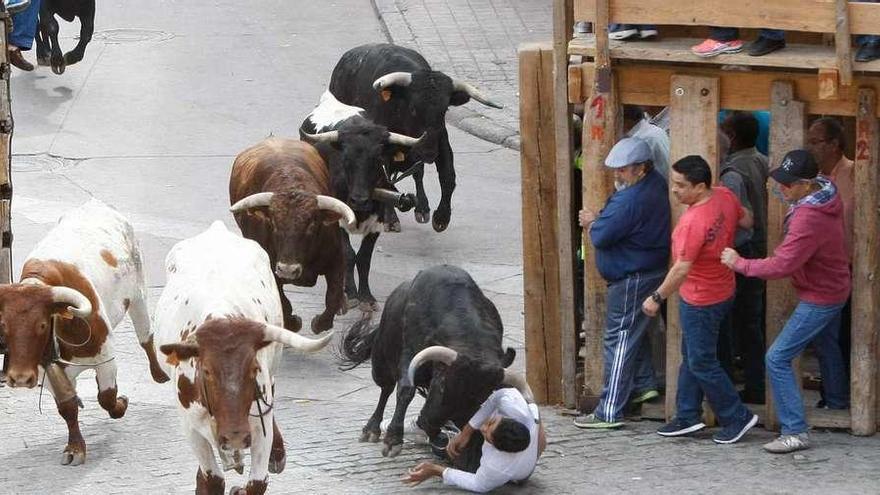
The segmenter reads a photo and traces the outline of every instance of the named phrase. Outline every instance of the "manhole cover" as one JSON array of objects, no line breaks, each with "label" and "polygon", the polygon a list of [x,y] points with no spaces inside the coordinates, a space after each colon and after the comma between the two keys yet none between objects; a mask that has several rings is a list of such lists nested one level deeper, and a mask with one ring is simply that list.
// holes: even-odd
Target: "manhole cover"
[{"label": "manhole cover", "polygon": [[12,157],[12,170],[20,172],[53,171],[63,168],[66,162],[61,158],[43,154],[40,155],[21,155]]},{"label": "manhole cover", "polygon": [[133,28],[119,28],[100,31],[95,33],[94,37],[102,40],[107,43],[116,44],[144,42],[159,42],[171,39],[174,35],[165,31]]}]

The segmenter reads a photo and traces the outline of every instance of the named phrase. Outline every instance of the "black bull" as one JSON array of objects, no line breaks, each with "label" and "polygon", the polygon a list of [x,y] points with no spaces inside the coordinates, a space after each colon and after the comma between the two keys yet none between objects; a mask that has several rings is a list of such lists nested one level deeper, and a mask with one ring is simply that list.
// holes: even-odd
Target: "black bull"
[{"label": "black bull", "polygon": [[417,389],[427,396],[416,424],[428,435],[432,443],[437,445],[441,427],[449,420],[461,429],[493,390],[508,385],[514,385],[529,397],[528,387],[521,376],[504,370],[514,361],[515,351],[510,348],[503,350],[501,345],[503,328],[499,314],[493,303],[487,299],[468,273],[457,267],[442,265],[421,271],[413,279],[398,286],[388,298],[378,327],[371,328],[366,319],[352,326],[343,341],[341,351],[343,362],[349,369],[371,358],[373,380],[382,390],[374,412],[363,429],[361,441],[379,442],[380,424],[387,401],[392,391],[397,387],[397,404],[384,439],[383,455],[395,456],[402,450],[404,414]]},{"label": "black bull", "polygon": [[433,228],[439,232],[446,229],[451,219],[451,199],[455,184],[453,157],[445,125],[445,115],[448,107],[465,104],[472,98],[486,105],[501,108],[467,83],[455,80],[441,72],[433,71],[427,61],[413,50],[390,44],[368,44],[351,49],[342,56],[333,71],[329,87],[330,92],[341,102],[364,108],[368,118],[391,131],[409,136],[425,136],[424,141],[407,153],[405,159],[390,165],[389,175],[412,171],[416,186],[415,218],[420,224],[428,221],[430,209],[423,185],[423,163],[436,163],[441,189],[441,199],[432,218]]},{"label": "black bull", "polygon": [[[63,74],[67,65],[72,65],[82,60],[86,47],[91,40],[94,32],[95,0],[42,0],[39,16],[39,29],[36,37],[38,64],[44,66],[51,65],[52,71],[57,74]],[[80,19],[80,31],[79,40],[74,49],[62,55],[61,49],[58,41],[59,26],[55,14],[68,22],[72,22],[76,18]]]}]

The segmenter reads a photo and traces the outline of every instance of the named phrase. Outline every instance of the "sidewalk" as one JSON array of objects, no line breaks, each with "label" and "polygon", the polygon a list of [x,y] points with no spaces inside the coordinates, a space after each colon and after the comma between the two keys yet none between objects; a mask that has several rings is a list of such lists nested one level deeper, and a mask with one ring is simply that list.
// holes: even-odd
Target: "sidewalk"
[{"label": "sidewalk", "polygon": [[547,0],[373,0],[387,35],[393,43],[418,50],[434,68],[473,84],[504,105],[504,109],[498,111],[475,103],[450,109],[447,119],[449,123],[483,139],[515,149],[519,149],[519,105],[517,48],[521,43],[552,39],[552,3]]}]

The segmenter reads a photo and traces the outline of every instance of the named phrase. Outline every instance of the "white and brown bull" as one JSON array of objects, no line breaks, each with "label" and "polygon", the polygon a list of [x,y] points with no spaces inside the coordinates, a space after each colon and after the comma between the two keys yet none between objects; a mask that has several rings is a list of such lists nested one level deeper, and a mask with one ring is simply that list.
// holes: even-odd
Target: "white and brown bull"
[{"label": "white and brown bull", "polygon": [[316,149],[307,143],[290,139],[272,137],[264,140],[240,153],[234,161],[229,186],[231,209],[244,237],[254,240],[268,253],[284,315],[284,327],[297,332],[302,327],[301,319],[293,313],[291,304],[283,292],[283,283],[310,287],[316,284],[318,276],[324,275],[326,282],[325,310],[311,321],[311,329],[316,334],[333,327],[334,314],[344,314],[347,309],[343,288],[345,279],[346,260],[339,226],[347,226],[355,222],[355,214],[349,206],[332,196],[328,168]]},{"label": "white and brown bull", "polygon": [[98,403],[114,418],[120,418],[126,413],[128,398],[117,395],[115,354],[111,332],[128,312],[139,340],[149,360],[152,377],[157,383],[169,380],[156,359],[147,307],[141,255],[131,226],[121,214],[96,199],[67,213],[34,249],[25,261],[19,283],[0,286],[0,336],[4,337],[8,348],[9,366],[7,380],[11,387],[34,388],[45,373],[48,377],[46,383],[69,430],[68,442],[61,459],[62,464],[79,465],[86,460],[86,446],[79,429],[78,412],[81,402],[76,394],[76,377],[86,369],[95,369],[98,388]]},{"label": "white and brown bull", "polygon": [[[332,331],[319,339],[308,339],[283,328],[283,313],[268,256],[256,242],[231,234],[219,220],[205,232],[176,244],[166,258],[167,282],[154,314],[158,347],[168,357],[163,368],[175,378],[175,390],[183,420],[185,433],[199,462],[196,483],[196,494],[224,494],[223,470],[235,469],[241,474],[243,452],[250,448],[251,462],[248,485],[244,488],[234,487],[229,493],[255,495],[265,493],[269,473],[280,473],[284,468],[286,458],[283,440],[274,418],[274,377],[285,345],[304,352],[317,352],[331,340]],[[215,451],[220,455],[222,467],[216,462]]]}]

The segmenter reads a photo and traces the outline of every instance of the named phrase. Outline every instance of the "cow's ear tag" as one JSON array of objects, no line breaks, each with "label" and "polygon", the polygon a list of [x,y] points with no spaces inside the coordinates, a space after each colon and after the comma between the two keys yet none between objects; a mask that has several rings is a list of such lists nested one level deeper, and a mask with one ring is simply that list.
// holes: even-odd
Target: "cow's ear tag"
[{"label": "cow's ear tag", "polygon": [[381,96],[384,102],[388,102],[391,98],[392,97],[392,93],[390,89],[383,89],[381,92]]},{"label": "cow's ear tag", "polygon": [[392,159],[396,162],[402,162],[405,160],[405,156],[403,152],[401,151],[397,151]]}]

